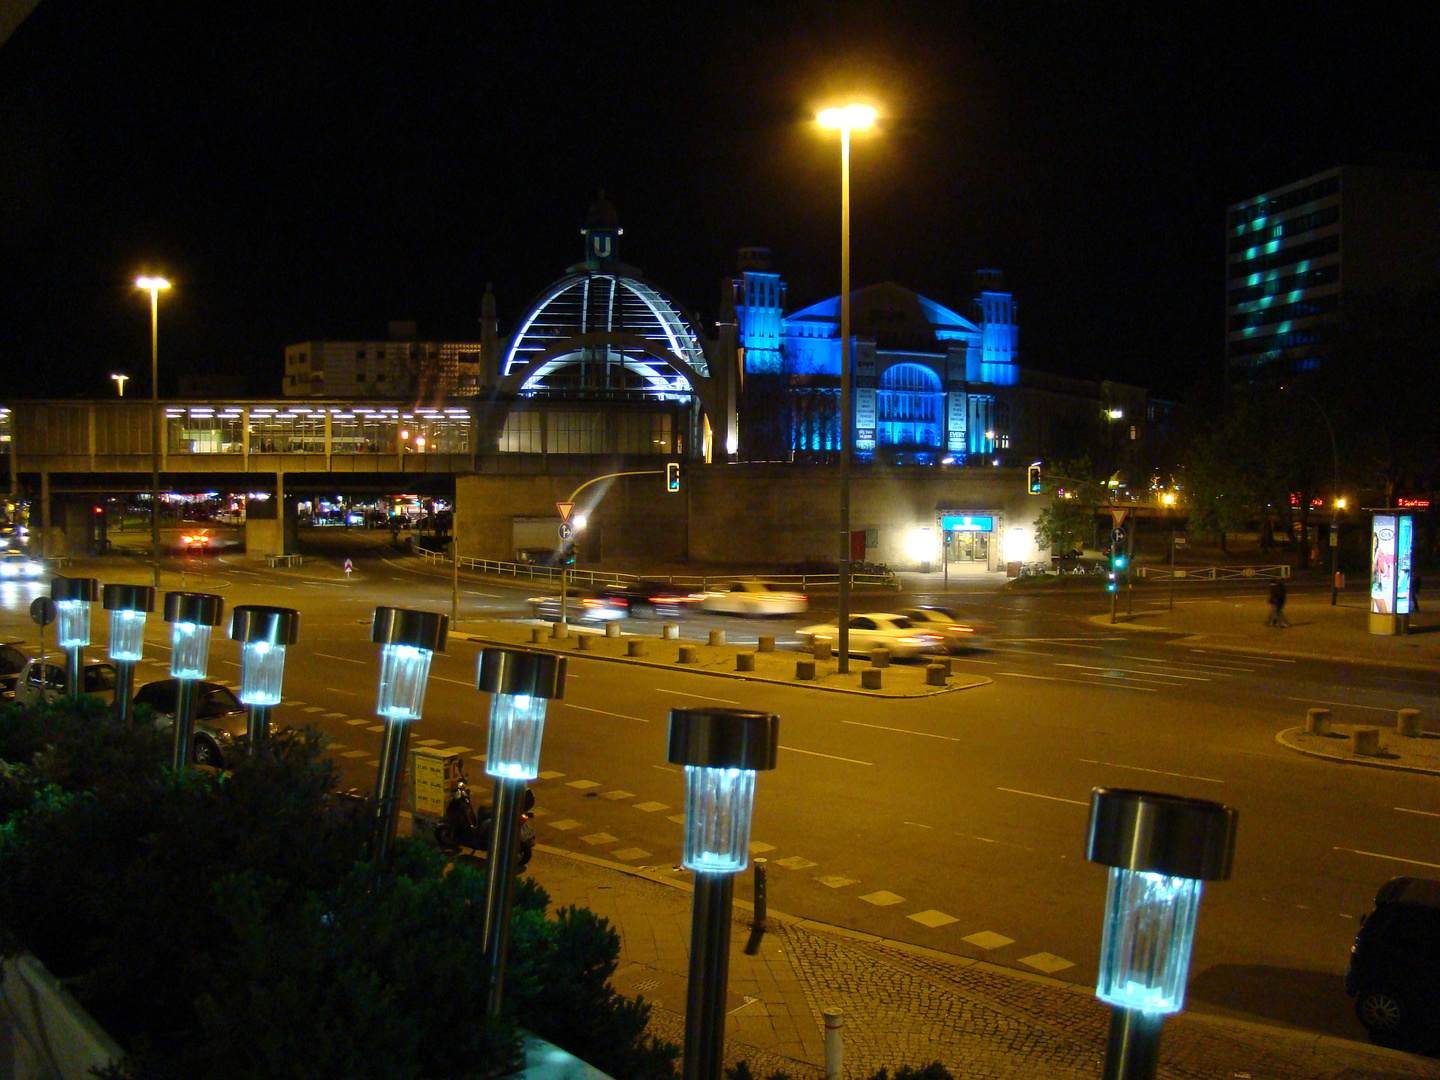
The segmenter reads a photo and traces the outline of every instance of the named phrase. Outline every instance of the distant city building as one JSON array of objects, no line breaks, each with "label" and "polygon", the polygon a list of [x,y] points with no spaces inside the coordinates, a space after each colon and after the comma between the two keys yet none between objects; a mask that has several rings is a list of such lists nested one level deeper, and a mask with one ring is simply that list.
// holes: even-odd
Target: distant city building
[{"label": "distant city building", "polygon": [[1345,165],[1311,176],[1228,207],[1226,227],[1226,371],[1231,382],[1262,382],[1314,369],[1329,359],[1346,308],[1359,309],[1365,300],[1404,301],[1424,292],[1434,293],[1440,283],[1440,174],[1430,171]]},{"label": "distant city building", "polygon": [[481,342],[429,342],[416,340],[415,323],[391,322],[389,341],[310,341],[286,346],[283,394],[288,397],[341,398],[405,398],[427,400],[477,394],[483,349]]}]

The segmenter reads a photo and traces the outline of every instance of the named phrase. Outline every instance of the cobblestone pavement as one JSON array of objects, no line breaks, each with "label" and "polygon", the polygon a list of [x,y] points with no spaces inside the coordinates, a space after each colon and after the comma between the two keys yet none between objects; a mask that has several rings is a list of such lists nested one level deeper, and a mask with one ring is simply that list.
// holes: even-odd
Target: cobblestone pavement
[{"label": "cobblestone pavement", "polygon": [[[780,1069],[800,1080],[824,1075],[823,1013],[843,1013],[845,1076],[866,1078],[878,1069],[940,1061],[960,1080],[1019,1077],[1094,1078],[1102,1074],[1109,1013],[1089,988],[773,913],[756,955],[745,955],[752,915],[747,905],[737,904],[732,932],[726,1051],[727,1062],[746,1061],[759,1077]],[[688,881],[676,875],[634,870],[581,855],[540,847],[530,869],[557,906],[582,905],[609,919],[621,936],[621,961],[613,982],[619,992],[652,1002],[652,1033],[681,1044],[692,902]],[[1332,1037],[1187,1013],[1167,1020],[1159,1076],[1166,1078],[1280,1080],[1392,1080],[1440,1077],[1440,1062]]]}]

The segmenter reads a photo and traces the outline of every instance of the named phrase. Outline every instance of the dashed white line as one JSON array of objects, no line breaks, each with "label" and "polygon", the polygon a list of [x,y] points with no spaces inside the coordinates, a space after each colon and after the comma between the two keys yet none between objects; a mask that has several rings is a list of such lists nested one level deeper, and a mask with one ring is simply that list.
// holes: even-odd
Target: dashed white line
[{"label": "dashed white line", "polygon": [[1421,866],[1433,869],[1440,869],[1440,863],[1435,863],[1395,856],[1344,847],[1336,846],[1333,850],[1346,852],[1389,861]]},{"label": "dashed white line", "polygon": [[649,723],[650,719],[581,706],[568,702],[561,701],[560,704],[567,708],[620,718],[639,721],[640,722]]},{"label": "dashed white line", "polygon": [[786,746],[782,744],[779,749],[804,755],[821,757],[832,760],[836,760],[868,766],[873,766],[872,762],[816,752],[798,749],[793,747]]},{"label": "dashed white line", "polygon": [[1149,768],[1090,759],[1077,759],[1081,762],[1109,767],[1189,779],[1220,784],[1225,784],[1224,780]]},{"label": "dashed white line", "polygon": [[1415,809],[1401,807],[1396,807],[1392,808],[1397,811],[1440,818],[1440,813]]},{"label": "dashed white line", "polygon": [[1348,708],[1354,708],[1393,713],[1396,709],[1364,705],[1356,703],[1331,701],[1298,697],[1291,697],[1286,700],[1306,702],[1313,704],[1330,705]]},{"label": "dashed white line", "polygon": [[729,699],[720,698],[705,694],[692,693],[661,688],[652,688],[654,692],[681,696],[698,698],[709,701],[716,701],[728,704],[739,705],[741,702]]},{"label": "dashed white line", "polygon": [[1088,807],[1090,805],[1088,802],[1069,799],[1052,796],[1005,787],[997,787],[997,790],[1030,797]]},{"label": "dashed white line", "polygon": [[[1047,681],[1068,683],[1093,687],[1098,686],[1093,680],[1073,679],[1016,672],[997,672],[998,675]],[[1158,692],[1158,688],[1118,683],[1108,683],[1108,688],[1154,693]]]},{"label": "dashed white line", "polygon": [[1055,666],[1098,672],[1108,677],[1129,678],[1153,678],[1157,677],[1190,681],[1214,681],[1207,677],[1172,674],[1156,675],[1146,672],[1134,671],[1113,665],[1098,666],[1094,665],[1086,665],[1070,662],[1057,662]]},{"label": "dashed white line", "polygon": [[841,723],[853,726],[863,726],[869,728],[907,734],[959,742],[958,738],[931,733],[854,721],[841,721]]}]

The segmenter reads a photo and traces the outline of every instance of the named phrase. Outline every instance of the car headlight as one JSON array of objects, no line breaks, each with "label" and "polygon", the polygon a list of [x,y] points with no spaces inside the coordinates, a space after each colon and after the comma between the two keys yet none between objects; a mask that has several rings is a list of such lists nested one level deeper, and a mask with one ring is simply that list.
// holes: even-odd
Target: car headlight
[{"label": "car headlight", "polygon": [[26,562],[23,568],[25,576],[38,576],[43,572],[43,568],[38,562]]},{"label": "car headlight", "polygon": [[8,562],[0,565],[0,576],[9,577],[15,577],[19,572],[19,568],[14,564]]}]

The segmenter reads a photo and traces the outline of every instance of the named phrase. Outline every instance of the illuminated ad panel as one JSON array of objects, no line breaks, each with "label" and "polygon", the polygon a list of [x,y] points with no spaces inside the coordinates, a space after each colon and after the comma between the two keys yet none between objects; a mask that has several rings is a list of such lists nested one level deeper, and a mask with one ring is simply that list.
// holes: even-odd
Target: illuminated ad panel
[{"label": "illuminated ad panel", "polygon": [[1395,515],[1377,514],[1372,519],[1371,613],[1388,615],[1396,613],[1396,571],[1397,523]]},{"label": "illuminated ad panel", "polygon": [[1413,538],[1413,520],[1410,515],[1399,516],[1397,524],[1396,559],[1396,605],[1395,610],[1397,614],[1409,614],[1411,610],[1411,581],[1412,577],[1411,570]]},{"label": "illuminated ad panel", "polygon": [[947,532],[993,532],[993,516],[956,514],[956,515],[942,515],[942,529]]}]

